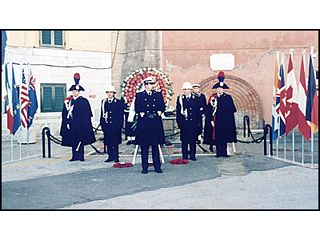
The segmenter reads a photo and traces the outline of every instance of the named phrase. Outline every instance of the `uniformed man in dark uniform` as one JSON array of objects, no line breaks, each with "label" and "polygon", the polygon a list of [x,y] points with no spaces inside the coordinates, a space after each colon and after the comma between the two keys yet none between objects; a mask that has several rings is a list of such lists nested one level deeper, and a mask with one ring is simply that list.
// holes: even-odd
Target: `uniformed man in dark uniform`
[{"label": "uniformed man in dark uniform", "polygon": [[182,87],[183,93],[182,95],[178,96],[176,106],[177,116],[176,120],[180,131],[180,139],[182,143],[182,158],[191,160],[196,161],[196,142],[198,137],[200,124],[201,120],[201,114],[199,102],[194,94],[192,94],[192,86],[190,82],[185,82]]},{"label": "uniformed man in dark uniform", "polygon": [[232,97],[224,92],[224,89],[230,89],[224,82],[225,77],[224,72],[220,71],[218,75],[219,82],[215,84],[212,88],[217,90],[216,101],[217,101],[216,105],[215,116],[213,124],[214,128],[214,133],[216,148],[216,157],[229,157],[227,154],[227,142],[237,142],[236,133],[236,128],[234,114],[237,111],[233,101]]},{"label": "uniformed man in dark uniform", "polygon": [[164,132],[162,120],[161,116],[165,109],[165,105],[163,97],[161,93],[154,90],[153,89],[155,85],[155,81],[154,77],[147,77],[143,82],[145,89],[144,91],[136,94],[135,105],[135,111],[138,115],[137,122],[136,136],[136,140],[137,144],[141,146],[142,168],[142,173],[144,174],[148,173],[148,150],[150,145],[152,148],[152,157],[155,170],[158,173],[162,173],[160,160],[159,147],[160,144],[164,144]]},{"label": "uniformed man in dark uniform", "polygon": [[203,129],[203,123],[202,118],[206,117],[205,116],[206,104],[206,98],[204,94],[200,92],[200,84],[194,84],[192,85],[193,89],[193,93],[196,98],[198,101],[200,106],[201,118],[199,129],[198,137],[197,142],[199,145],[201,141],[201,137]]},{"label": "uniformed man in dark uniform", "polygon": [[114,86],[108,86],[106,90],[107,98],[102,100],[101,107],[100,124],[104,133],[104,143],[107,147],[108,158],[104,162],[109,162],[113,161],[115,162],[119,162],[119,145],[123,141],[121,136],[124,119],[124,111],[125,105],[123,101],[116,98],[115,97],[116,92]]},{"label": "uniformed man in dark uniform", "polygon": [[65,99],[63,108],[62,113],[62,121],[60,133],[62,137],[62,146],[68,146],[72,147],[72,157],[69,161],[84,161],[84,146],[90,144],[94,143],[96,140],[94,134],[91,120],[92,114],[90,105],[87,99],[79,95],[81,91],[85,91],[83,87],[79,85],[80,75],[79,73],[75,73],[74,76],[75,84],[70,87],[69,91],[72,91],[72,96]]}]

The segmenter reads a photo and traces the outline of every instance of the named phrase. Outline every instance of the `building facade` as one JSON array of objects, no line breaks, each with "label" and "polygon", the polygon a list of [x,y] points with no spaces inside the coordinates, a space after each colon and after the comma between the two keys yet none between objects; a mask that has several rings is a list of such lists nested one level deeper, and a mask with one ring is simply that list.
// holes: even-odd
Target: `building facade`
[{"label": "building facade", "polygon": [[[86,90],[82,93],[89,101],[91,105],[93,114],[93,125],[97,126],[99,122],[100,112],[100,102],[105,96],[105,86],[111,83],[111,60],[112,56],[111,49],[112,44],[111,42],[112,32],[104,31],[7,31],[7,46],[5,50],[5,62],[12,62],[14,67],[16,83],[19,87],[21,83],[21,69],[24,68],[27,77],[29,67],[36,81],[35,86],[39,105],[33,125],[29,130],[39,137],[41,133],[40,129],[47,125],[56,136],[59,132],[61,117],[61,111],[64,98],[70,94],[68,90],[72,84],[74,84],[73,76],[76,72],[80,73],[81,78],[80,83]],[[2,135],[3,139],[8,138],[9,132],[6,126],[6,118],[2,116]],[[2,84],[2,96],[6,95],[5,90]]]},{"label": "building facade", "polygon": [[[224,70],[226,75],[225,82],[231,87],[228,91],[233,97],[237,108],[236,119],[237,127],[242,128],[243,115],[249,115],[252,128],[261,128],[264,122],[271,124],[271,113],[273,98],[272,90],[273,86],[276,55],[276,51],[280,51],[284,53],[284,66],[286,74],[288,68],[289,54],[290,49],[293,48],[294,69],[297,81],[299,81],[301,58],[302,51],[306,49],[306,74],[309,61],[308,54],[312,45],[314,48],[314,59],[315,69],[318,69],[318,31],[164,31],[162,35],[162,64],[164,71],[170,75],[171,79],[174,83],[174,91],[179,94],[181,86],[184,81],[189,81],[193,83],[200,83],[202,86],[202,90],[208,97],[212,92],[211,88],[214,83],[219,70]],[[234,56],[234,67],[227,70],[223,68],[214,70],[210,67],[210,57],[214,54],[230,54]]]},{"label": "building facade", "polygon": [[[105,96],[105,85],[112,83],[117,91],[117,97],[121,97],[120,93],[121,85],[126,77],[133,71],[145,67],[161,68],[164,73],[168,74],[173,84],[174,95],[170,106],[175,106],[175,99],[181,92],[182,83],[188,81],[202,84],[202,90],[208,97],[212,92],[211,87],[216,80],[216,76],[220,70],[224,70],[226,75],[226,82],[230,87],[229,93],[233,96],[237,108],[236,121],[238,128],[242,128],[242,120],[244,115],[249,115],[252,128],[261,128],[264,122],[271,123],[272,90],[276,55],[276,51],[284,52],[284,66],[287,71],[289,51],[292,47],[294,51],[294,67],[296,79],[299,80],[300,63],[302,50],[306,50],[307,68],[309,48],[314,46],[314,53],[318,52],[318,31],[52,31],[45,31],[7,31],[7,45],[5,53],[5,61],[14,63],[17,85],[21,83],[21,64],[29,63],[33,75],[36,79],[36,88],[39,106],[33,126],[37,130],[36,134],[40,137],[42,127],[49,126],[54,134],[58,134],[61,118],[62,99],[69,94],[68,89],[73,83],[73,74],[78,71],[81,76],[80,84],[87,90],[82,94],[89,100],[94,114],[93,125],[97,127],[100,113],[100,102]],[[211,55],[226,54],[233,57],[233,67],[226,69],[222,67],[212,68]],[[6,118],[2,117],[2,136],[5,140],[9,136],[6,126]],[[318,69],[318,53],[314,55],[315,69]],[[2,97],[6,93],[2,86]],[[26,70],[28,65],[23,65]]]}]

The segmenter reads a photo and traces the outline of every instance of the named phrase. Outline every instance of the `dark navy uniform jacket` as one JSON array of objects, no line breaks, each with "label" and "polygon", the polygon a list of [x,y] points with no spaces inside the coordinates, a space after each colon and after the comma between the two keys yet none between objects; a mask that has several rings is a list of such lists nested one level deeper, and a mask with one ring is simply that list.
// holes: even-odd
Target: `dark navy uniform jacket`
[{"label": "dark navy uniform jacket", "polygon": [[237,142],[236,132],[236,128],[234,114],[237,111],[232,98],[230,95],[223,93],[217,100],[217,108],[215,122],[215,137],[216,141],[225,142]]},{"label": "dark navy uniform jacket", "polygon": [[[136,136],[136,140],[137,144],[142,145],[153,145],[162,144],[165,142],[163,125],[161,116],[158,115],[157,111],[165,112],[165,104],[161,92],[153,91],[150,95],[146,93],[148,92],[144,91],[136,94],[135,105],[135,111],[138,115],[137,121]],[[146,114],[142,118],[140,114],[142,112]]]},{"label": "dark navy uniform jacket", "polygon": [[[200,111],[202,115],[205,114],[206,110],[206,106],[207,106],[206,102],[206,98],[204,94],[200,93],[201,94],[194,94],[199,103],[198,103],[200,107]],[[198,135],[202,133],[203,127],[202,119],[201,118],[200,124],[199,133]]]},{"label": "dark navy uniform jacket", "polygon": [[105,145],[117,145],[121,144],[122,141],[121,134],[122,129],[124,120],[124,111],[125,105],[123,101],[115,98],[110,102],[107,98],[101,101],[101,107],[100,124],[104,133],[104,141]]},{"label": "dark navy uniform jacket", "polygon": [[[198,136],[202,117],[201,114],[199,102],[193,94],[191,94],[191,96],[189,100],[186,99],[188,98],[184,95],[179,96],[177,99],[176,107],[177,115],[176,121],[177,121],[178,126],[181,131],[180,136],[180,140],[185,142],[189,142],[191,143],[196,141]],[[180,101],[180,97],[182,97],[182,107]],[[181,113],[181,109],[182,110],[184,114]]]},{"label": "dark navy uniform jacket", "polygon": [[203,115],[205,113],[205,109],[207,104],[206,102],[206,98],[204,94],[200,93],[201,94],[194,94],[196,98],[199,102],[200,107],[200,111],[202,112]]},{"label": "dark navy uniform jacket", "polygon": [[74,146],[78,145],[81,140],[83,145],[93,144],[96,141],[93,130],[91,119],[92,115],[91,108],[89,102],[86,98],[80,96],[75,100],[72,98],[67,98],[65,101],[62,112],[62,122],[60,132],[61,137],[62,135],[62,146]]}]

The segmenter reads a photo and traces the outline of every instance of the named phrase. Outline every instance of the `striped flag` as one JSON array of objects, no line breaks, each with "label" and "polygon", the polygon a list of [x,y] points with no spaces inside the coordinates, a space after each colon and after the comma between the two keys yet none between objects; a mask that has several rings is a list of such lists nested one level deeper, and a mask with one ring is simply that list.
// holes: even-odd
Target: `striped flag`
[{"label": "striped flag", "polygon": [[22,70],[22,82],[20,90],[20,96],[21,114],[21,124],[23,128],[26,128],[28,125],[28,108],[30,104],[29,93],[28,89],[28,85],[25,76],[23,68]]},{"label": "striped flag", "polygon": [[278,138],[279,132],[279,114],[277,113],[277,109],[279,109],[280,104],[279,85],[280,81],[279,76],[279,53],[277,50],[275,69],[274,75],[273,94],[272,114],[272,136],[273,140],[276,140]]},{"label": "striped flag", "polygon": [[314,68],[313,66],[312,53],[310,53],[309,67],[308,88],[307,102],[306,111],[306,119],[310,125],[311,129],[311,132],[314,133],[318,131],[318,98],[316,89],[315,74]]},{"label": "striped flag", "polygon": [[286,107],[286,89],[285,84],[284,67],[284,63],[283,54],[282,57],[279,74],[280,78],[279,93],[280,91],[280,102],[278,111],[277,111],[279,115],[279,136],[282,136],[286,131],[285,119]]},{"label": "striped flag", "polygon": [[304,53],[303,51],[302,58],[300,72],[300,78],[298,90],[299,98],[298,107],[299,105],[298,114],[298,129],[299,131],[307,141],[311,138],[311,130],[309,125],[306,120],[306,111],[307,93],[306,76],[305,74]]},{"label": "striped flag", "polygon": [[289,133],[297,126],[298,122],[298,88],[294,71],[293,63],[292,58],[292,51],[290,51],[290,52],[287,77],[286,86],[286,114],[285,118],[286,122],[286,135],[288,136]]}]

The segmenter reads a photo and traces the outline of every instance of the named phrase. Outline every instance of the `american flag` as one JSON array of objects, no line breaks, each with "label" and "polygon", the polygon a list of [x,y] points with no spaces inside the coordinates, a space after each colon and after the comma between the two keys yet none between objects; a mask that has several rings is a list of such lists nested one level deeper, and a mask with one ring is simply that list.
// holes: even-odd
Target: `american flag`
[{"label": "american flag", "polygon": [[27,127],[28,125],[28,108],[30,104],[29,94],[28,91],[28,85],[25,76],[23,68],[22,71],[22,83],[20,93],[21,112],[21,123],[23,128]]}]

